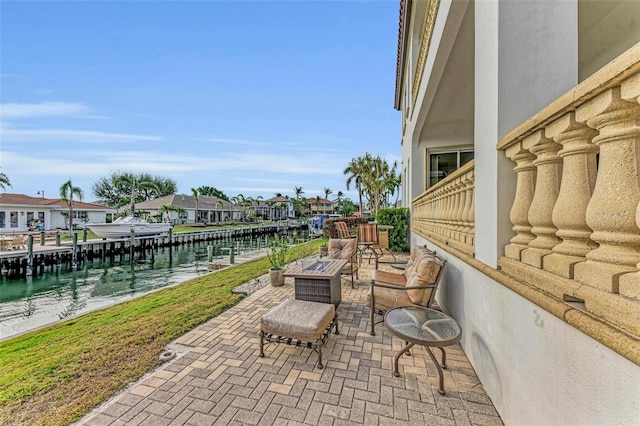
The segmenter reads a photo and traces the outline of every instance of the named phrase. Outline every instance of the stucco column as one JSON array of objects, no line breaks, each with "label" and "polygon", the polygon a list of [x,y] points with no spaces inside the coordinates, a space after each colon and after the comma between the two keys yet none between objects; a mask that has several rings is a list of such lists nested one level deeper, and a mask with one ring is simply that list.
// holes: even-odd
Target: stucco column
[{"label": "stucco column", "polygon": [[529,221],[528,215],[535,191],[535,185],[536,167],[532,164],[535,156],[522,147],[522,142],[518,142],[506,150],[506,156],[516,163],[515,171],[517,178],[515,197],[510,213],[510,220],[513,225],[513,230],[517,234],[510,240],[510,244],[505,247],[505,256],[519,261],[521,253],[535,237],[531,232],[532,227]]},{"label": "stucco column", "polygon": [[620,86],[606,91],[576,109],[576,119],[599,131],[599,135],[593,138],[593,142],[600,148],[599,167],[594,192],[586,212],[587,225],[594,230],[590,237],[600,245],[597,249],[589,252],[586,256],[588,260],[575,266],[575,279],[617,294],[619,285],[619,275],[626,270],[635,271],[640,258],[636,249],[640,244],[640,229],[636,223],[636,213],[640,196],[638,157],[640,153],[640,105],[636,102],[632,103],[622,100]]},{"label": "stucco column", "polygon": [[[622,275],[619,282],[619,293],[625,296],[640,299],[640,261],[635,267],[639,270],[633,273]],[[640,73],[639,73],[624,81],[621,86],[621,97],[627,101],[640,103]],[[640,203],[636,210],[636,225],[640,227]]]},{"label": "stucco column", "polygon": [[556,235],[562,239],[561,243],[553,247],[553,254],[544,259],[544,269],[567,278],[573,278],[573,266],[580,262],[585,261],[585,256],[591,249],[595,248],[595,243],[590,238],[591,231],[586,222],[586,210],[595,186],[596,176],[596,155],[598,148],[590,142],[597,132],[585,125],[575,122],[575,115],[572,111],[546,127],[545,134],[553,139],[563,147],[557,154],[563,159],[562,179],[558,196],[552,215],[554,225],[558,228]]},{"label": "stucco column", "polygon": [[555,234],[557,229],[553,223],[552,214],[559,192],[562,169],[562,161],[558,154],[561,146],[545,136],[541,129],[523,140],[523,148],[527,149],[537,156],[532,165],[536,166],[536,182],[534,196],[529,211],[528,217],[532,227],[531,231],[536,237],[521,254],[522,262],[538,268],[542,268],[544,257],[551,254],[551,250],[559,241]]}]

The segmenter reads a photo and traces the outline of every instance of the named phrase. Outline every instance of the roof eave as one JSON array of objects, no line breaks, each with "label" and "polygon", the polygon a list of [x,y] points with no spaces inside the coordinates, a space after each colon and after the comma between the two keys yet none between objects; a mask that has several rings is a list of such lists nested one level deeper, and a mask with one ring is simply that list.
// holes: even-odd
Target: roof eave
[{"label": "roof eave", "polygon": [[401,0],[400,3],[399,20],[398,43],[395,92],[394,108],[399,111],[401,107],[401,95],[403,87],[403,79],[406,62],[405,49],[409,27],[410,12],[412,4],[412,0]]}]

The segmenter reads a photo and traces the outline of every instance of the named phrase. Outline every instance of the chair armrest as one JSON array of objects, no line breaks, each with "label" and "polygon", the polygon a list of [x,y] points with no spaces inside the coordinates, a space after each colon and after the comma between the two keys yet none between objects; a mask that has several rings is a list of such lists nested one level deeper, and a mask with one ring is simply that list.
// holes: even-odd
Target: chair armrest
[{"label": "chair armrest", "polygon": [[370,284],[371,284],[371,290],[373,290],[373,287],[379,287],[386,288],[394,290],[403,290],[407,289],[403,286],[378,282],[374,281],[373,279]]},{"label": "chair armrest", "polygon": [[371,281],[371,286],[376,287],[381,287],[390,289],[395,290],[401,290],[403,291],[417,289],[422,289],[433,288],[437,286],[434,284],[427,284],[419,286],[411,286],[407,287],[403,286],[399,286],[391,284],[385,283],[377,282],[374,280]]},{"label": "chair armrest", "polygon": [[397,286],[404,286],[406,283],[406,277],[402,274],[397,274],[383,271],[379,270],[374,270],[372,274],[372,280],[378,283],[382,283],[391,284]]}]

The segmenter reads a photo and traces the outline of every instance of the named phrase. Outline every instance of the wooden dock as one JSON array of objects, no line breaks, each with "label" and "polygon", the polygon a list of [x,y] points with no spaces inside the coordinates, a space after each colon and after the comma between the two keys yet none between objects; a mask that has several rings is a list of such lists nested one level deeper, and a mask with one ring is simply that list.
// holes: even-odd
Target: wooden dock
[{"label": "wooden dock", "polygon": [[[154,236],[126,237],[115,239],[103,239],[83,240],[79,232],[74,233],[74,241],[60,241],[60,230],[56,236],[55,240],[47,239],[43,233],[30,235],[26,249],[7,251],[0,251],[0,273],[3,278],[16,279],[41,275],[48,271],[53,272],[61,270],[74,270],[80,267],[86,262],[100,261],[104,262],[132,262],[137,259],[150,257],[152,261],[158,249],[209,242],[213,243],[238,238],[273,234],[291,229],[281,224],[267,224],[235,228],[163,234]],[[85,239],[87,233],[81,232]],[[230,251],[232,247],[225,248]]]}]

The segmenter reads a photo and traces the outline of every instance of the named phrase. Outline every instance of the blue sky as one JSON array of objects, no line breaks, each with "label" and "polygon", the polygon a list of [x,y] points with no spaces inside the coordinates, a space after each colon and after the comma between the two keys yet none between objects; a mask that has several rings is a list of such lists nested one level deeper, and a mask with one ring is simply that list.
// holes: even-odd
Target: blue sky
[{"label": "blue sky", "polygon": [[400,114],[393,109],[399,1],[136,1],[0,1],[0,171],[8,176],[13,186],[5,191],[33,195],[44,189],[46,198],[58,196],[60,186],[69,179],[84,190],[86,202],[93,200],[92,184],[112,172],[146,172],[176,180],[179,193],[191,194],[191,188],[205,185],[217,187],[229,195],[272,197],[277,192],[292,196],[294,186],[301,186],[306,197],[322,196],[325,187],[342,192],[357,202],[353,186],[347,192],[343,170],[351,159],[369,153],[400,161]]}]

